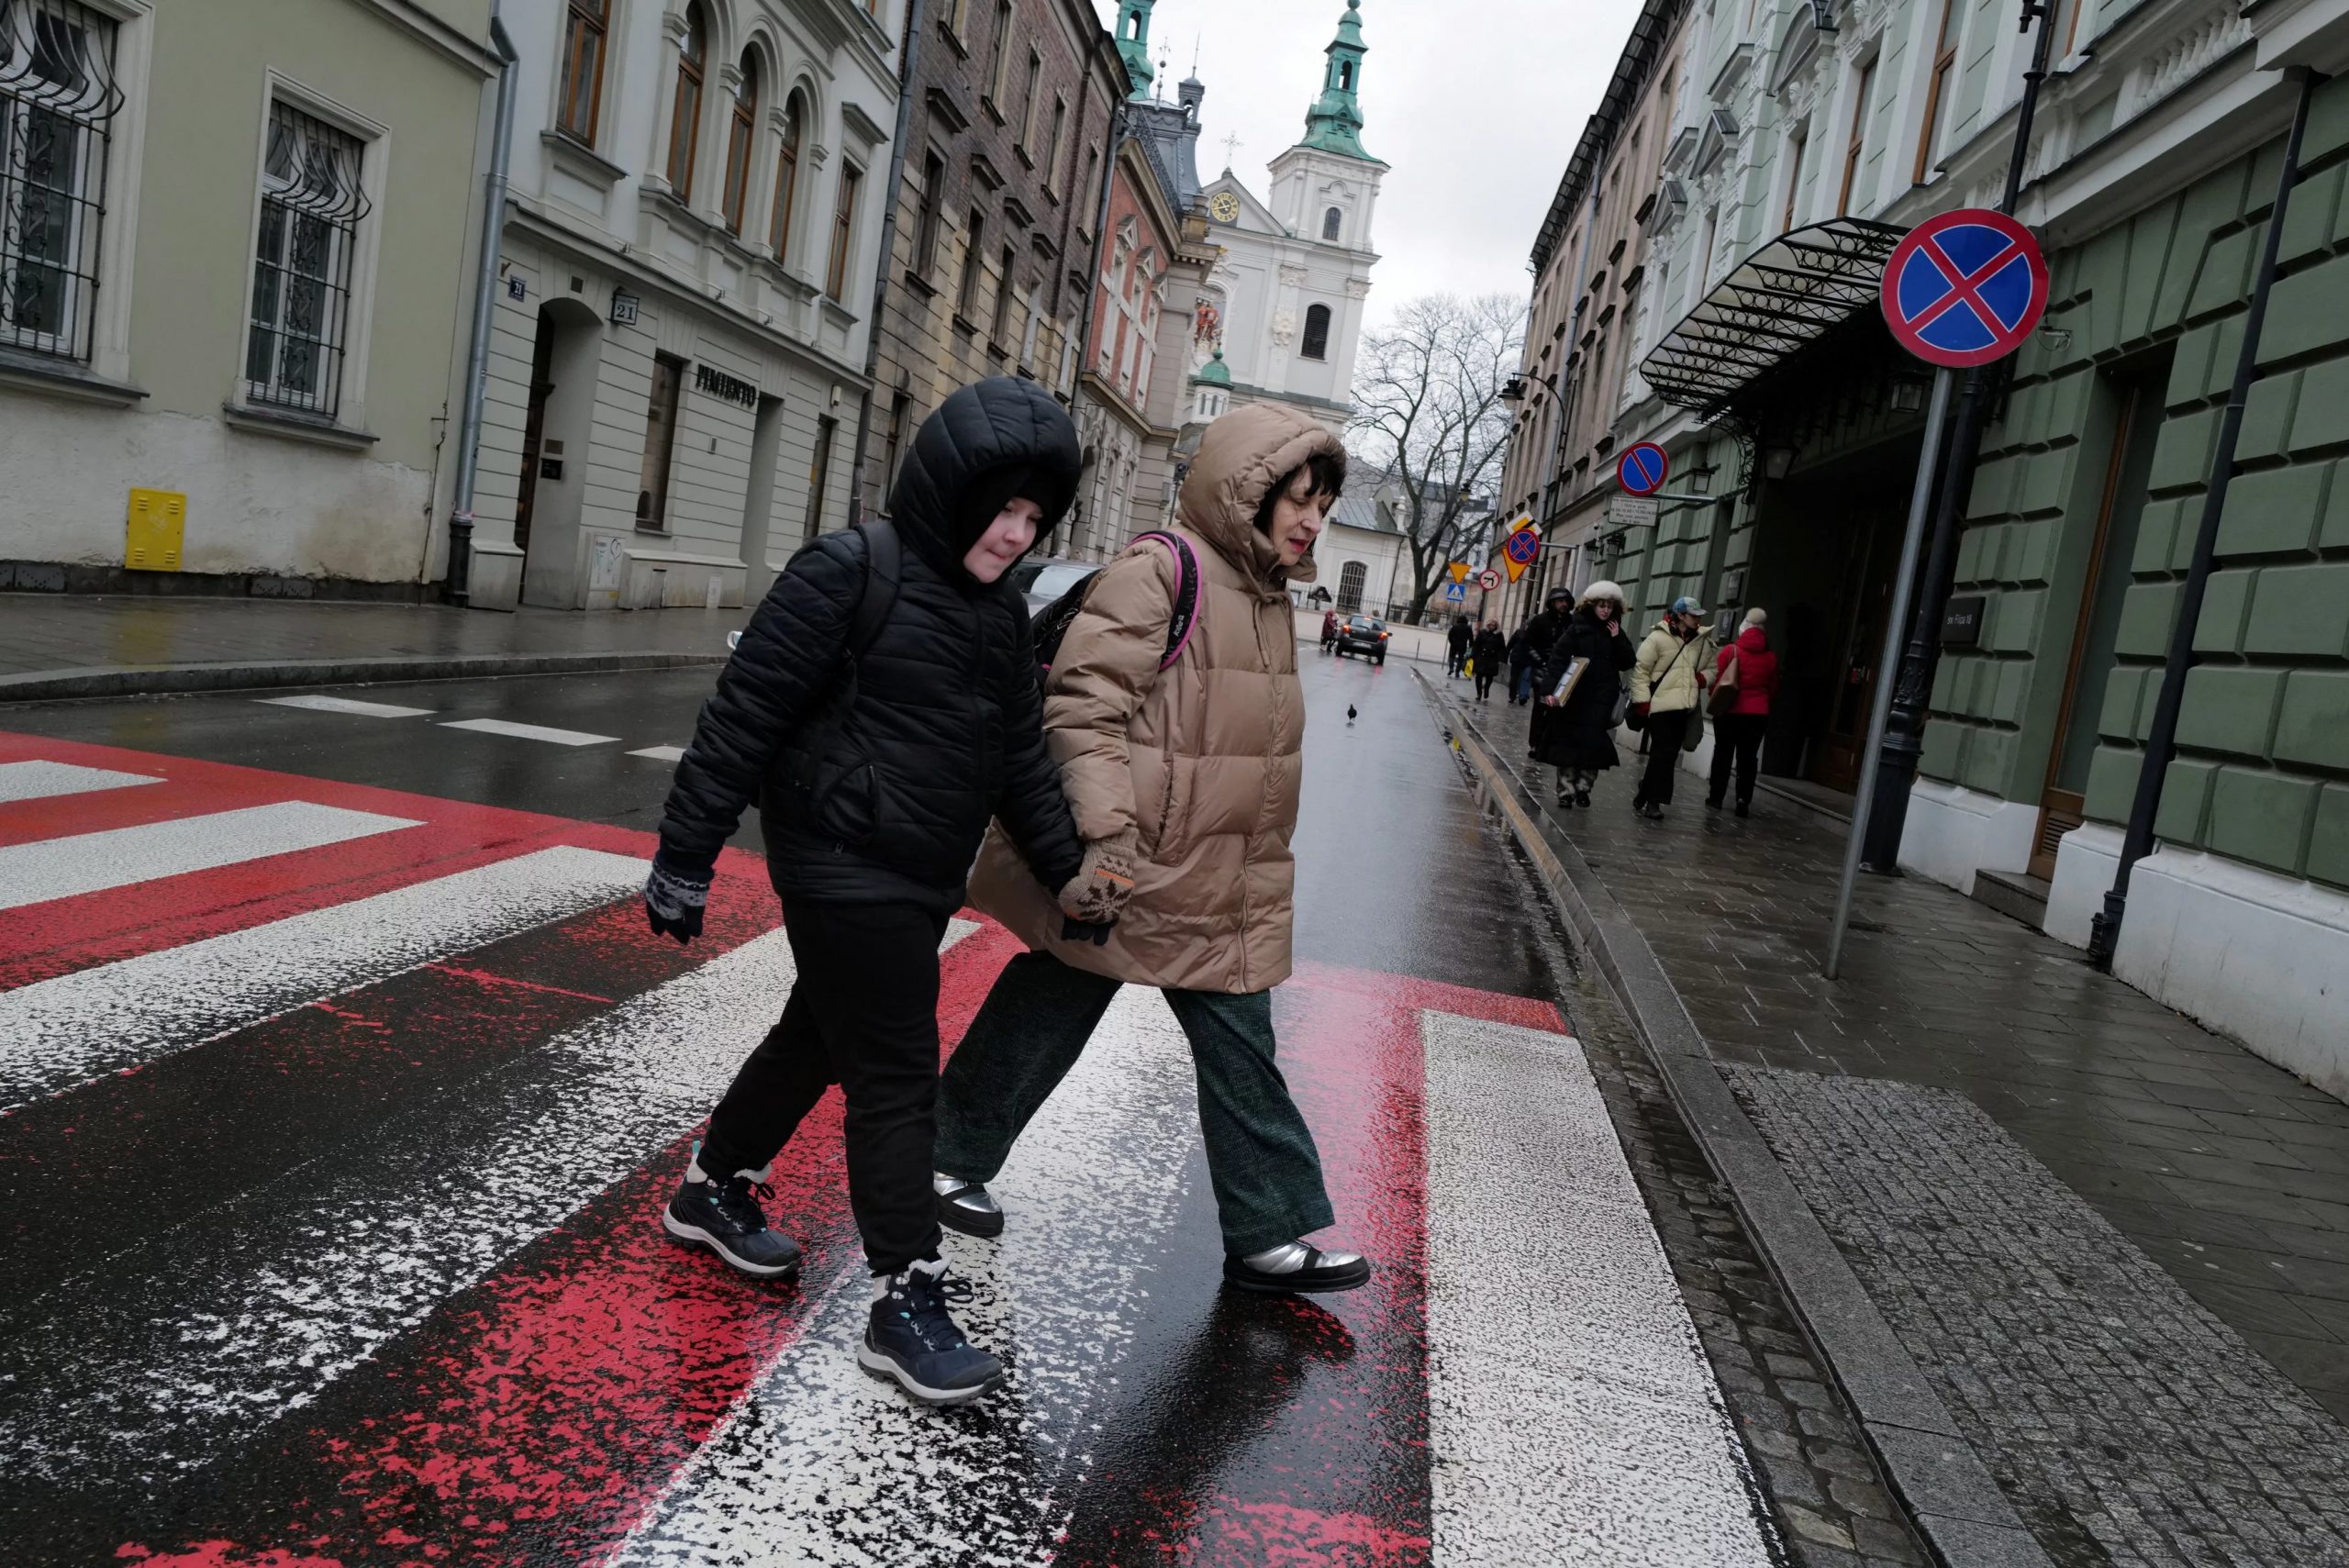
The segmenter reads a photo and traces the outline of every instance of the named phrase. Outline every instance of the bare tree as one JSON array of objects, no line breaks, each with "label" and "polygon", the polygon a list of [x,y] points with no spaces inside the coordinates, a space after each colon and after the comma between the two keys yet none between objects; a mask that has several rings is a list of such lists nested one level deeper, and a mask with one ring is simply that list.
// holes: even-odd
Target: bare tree
[{"label": "bare tree", "polygon": [[1525,303],[1502,294],[1472,298],[1434,294],[1404,306],[1389,328],[1365,338],[1352,396],[1358,411],[1349,427],[1349,445],[1362,459],[1388,472],[1402,493],[1396,517],[1410,553],[1412,588],[1406,619],[1417,626],[1449,562],[1482,555],[1484,540],[1471,536],[1487,518],[1477,495],[1497,474],[1511,423],[1500,394],[1520,361]]}]

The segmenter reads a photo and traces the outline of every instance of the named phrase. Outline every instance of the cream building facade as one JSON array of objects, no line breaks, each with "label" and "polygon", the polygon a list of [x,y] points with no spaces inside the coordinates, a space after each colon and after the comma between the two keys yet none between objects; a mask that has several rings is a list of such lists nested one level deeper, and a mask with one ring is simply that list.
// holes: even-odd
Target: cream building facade
[{"label": "cream building facade", "polygon": [[434,522],[446,509],[480,200],[474,169],[488,54],[489,0],[13,0],[0,10],[0,588],[415,596],[431,578]]},{"label": "cream building facade", "polygon": [[863,392],[904,0],[551,0],[512,11],[519,68],[509,206],[501,250],[470,576],[472,604],[605,609],[754,603],[801,542],[848,521],[851,449]]}]

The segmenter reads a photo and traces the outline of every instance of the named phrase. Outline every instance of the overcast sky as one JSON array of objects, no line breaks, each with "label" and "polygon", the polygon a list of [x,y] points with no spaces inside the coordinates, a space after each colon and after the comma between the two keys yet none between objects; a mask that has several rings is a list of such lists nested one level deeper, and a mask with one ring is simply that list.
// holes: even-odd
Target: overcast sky
[{"label": "overcast sky", "polygon": [[[1389,166],[1373,226],[1379,256],[1370,303],[1374,326],[1403,300],[1437,291],[1531,295],[1528,254],[1575,141],[1603,92],[1639,8],[1638,0],[1363,0],[1364,148]],[[1162,53],[1173,65],[1153,86],[1171,100],[1197,51],[1197,74],[1207,88],[1198,160],[1203,179],[1213,180],[1227,161],[1224,137],[1241,139],[1229,161],[1253,192],[1266,193],[1265,162],[1299,139],[1345,0],[1159,0],[1151,28],[1154,68]],[[1115,28],[1117,0],[1093,0],[1106,28]]]}]

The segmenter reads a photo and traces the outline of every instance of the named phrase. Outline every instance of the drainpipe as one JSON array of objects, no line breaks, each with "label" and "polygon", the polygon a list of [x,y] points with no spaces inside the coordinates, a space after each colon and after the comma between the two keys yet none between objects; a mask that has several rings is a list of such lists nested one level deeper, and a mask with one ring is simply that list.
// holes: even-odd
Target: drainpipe
[{"label": "drainpipe", "polygon": [[514,69],[519,58],[494,5],[489,25],[490,40],[499,66],[490,169],[484,182],[484,217],[452,502],[449,528],[450,548],[444,586],[447,603],[468,606],[470,558],[488,357],[507,191],[514,118]]},{"label": "drainpipe", "polygon": [[[1996,388],[2011,361],[1967,371],[1954,419],[1951,448],[1941,481],[1927,564],[1919,584],[1890,713],[1863,851],[1864,863],[1873,871],[1894,873],[1927,720],[1942,621],[1946,612],[1963,508],[1968,495]],[[2051,8],[2041,0],[2024,0],[2023,27],[2038,22],[2031,66],[2025,74],[2002,198],[1996,211],[2011,215],[2020,196],[2041,86],[2048,72],[2052,49]]]},{"label": "drainpipe", "polygon": [[2168,647],[2151,733],[2146,742],[2118,868],[2101,911],[2092,917],[2088,957],[2099,970],[2110,971],[2123,919],[2130,880],[2135,864],[2153,850],[2154,822],[2172,756],[2187,677],[2195,662],[2193,646],[2231,479],[2249,390],[2256,378],[2261,336],[2291,193],[2299,178],[2299,156],[2312,97],[2323,77],[2300,65],[2286,72],[2300,88],[2287,138],[2232,383],[2223,412],[2194,550]]},{"label": "drainpipe", "polygon": [[[1108,156],[1104,161],[1104,180],[1097,209],[1093,245],[1088,264],[1088,282],[1076,337],[1076,378],[1070,391],[1072,406],[1086,368],[1092,327],[1101,291],[1100,276],[1103,252],[1107,240],[1106,227],[1118,161],[1125,131],[1126,111],[1124,99],[1114,102],[1108,118]],[[1060,524],[1054,523],[1055,543]]]},{"label": "drainpipe", "polygon": [[928,9],[927,0],[910,0],[901,53],[901,83],[889,165],[886,200],[869,325],[864,370],[865,388],[862,394],[852,465],[851,526],[863,520],[870,419],[874,406],[874,380],[877,373],[883,320],[900,206],[922,27]]}]

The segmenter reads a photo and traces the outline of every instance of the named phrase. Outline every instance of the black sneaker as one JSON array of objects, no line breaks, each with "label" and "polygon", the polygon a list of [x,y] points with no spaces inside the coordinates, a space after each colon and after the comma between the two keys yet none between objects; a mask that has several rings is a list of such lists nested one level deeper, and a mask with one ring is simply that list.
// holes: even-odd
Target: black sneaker
[{"label": "black sneaker", "polygon": [[1577,807],[1589,808],[1591,802],[1588,790],[1578,789],[1575,791],[1575,801]]},{"label": "black sneaker", "polygon": [[772,1280],[795,1278],[801,1266],[801,1249],[789,1238],[770,1230],[757,1198],[773,1195],[765,1181],[768,1171],[738,1172],[721,1180],[706,1174],[698,1163],[698,1149],[680,1187],[662,1213],[662,1226],[669,1235],[685,1243],[707,1246],[737,1271],[755,1278]]},{"label": "black sneaker", "polygon": [[1248,1255],[1226,1254],[1223,1278],[1236,1288],[1264,1294],[1334,1293],[1356,1288],[1368,1282],[1372,1272],[1369,1262],[1356,1253],[1322,1251],[1298,1240]]},{"label": "black sneaker", "polygon": [[1641,808],[1641,815],[1649,820],[1661,820],[1664,814],[1660,805],[1653,802],[1646,802]]},{"label": "black sneaker", "polygon": [[982,1183],[967,1182],[938,1173],[932,1179],[939,1224],[963,1234],[985,1239],[999,1236],[1005,1227],[1005,1213]]},{"label": "black sneaker", "polygon": [[887,1277],[883,1294],[872,1304],[866,1334],[857,1352],[859,1363],[873,1375],[897,1383],[913,1400],[930,1406],[955,1406],[974,1400],[1001,1384],[1006,1370],[998,1358],[968,1343],[948,1312],[949,1305],[967,1303],[973,1295],[969,1282],[947,1277],[943,1262],[918,1262],[904,1273]]}]

